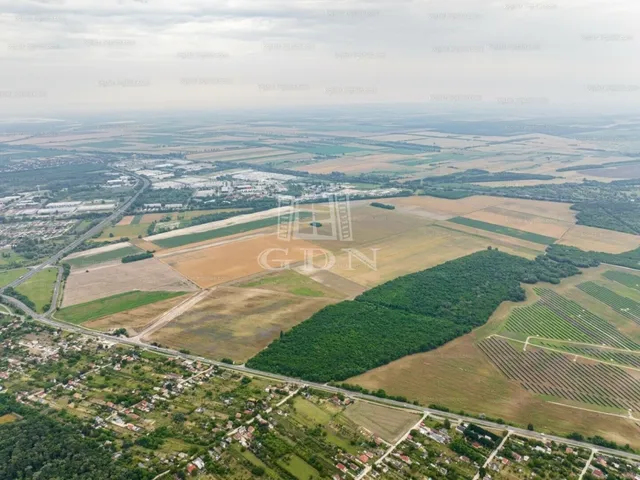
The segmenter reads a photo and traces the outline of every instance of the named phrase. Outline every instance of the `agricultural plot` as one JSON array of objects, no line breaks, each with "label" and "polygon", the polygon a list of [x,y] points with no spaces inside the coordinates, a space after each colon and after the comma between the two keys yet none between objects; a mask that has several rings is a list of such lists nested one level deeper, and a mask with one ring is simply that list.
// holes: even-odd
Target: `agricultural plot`
[{"label": "agricultural plot", "polygon": [[148,292],[166,291],[173,292],[184,292],[196,290],[195,286],[185,278],[168,266],[154,258],[136,262],[106,264],[80,269],[73,269],[67,280],[62,306],[63,308],[137,290]]},{"label": "agricultural plot", "polygon": [[630,366],[640,369],[640,353],[627,353],[615,350],[584,346],[579,346],[561,343],[554,343],[546,341],[532,340],[531,344],[548,348],[565,351],[568,353],[583,356],[610,363],[616,363],[623,366]]},{"label": "agricultural plot", "polygon": [[549,245],[553,243],[557,240],[556,238],[507,227],[465,217],[456,217],[448,220],[450,222],[495,233],[501,234],[544,245]]},{"label": "agricultural plot", "polygon": [[[304,260],[305,249],[314,248],[313,244],[298,240],[287,241],[278,239],[275,234],[253,237],[200,249],[186,249],[184,253],[178,252],[169,256],[162,256],[161,260],[201,287],[206,288],[234,281],[247,276],[265,272],[264,268],[258,261],[262,254],[267,264],[277,268],[291,266]],[[271,252],[265,257],[263,252]]]},{"label": "agricultural plot", "polygon": [[109,241],[114,241],[120,239],[125,239],[127,238],[132,239],[137,237],[140,235],[144,236],[147,232],[147,226],[143,224],[135,224],[131,223],[127,225],[118,225],[109,227],[104,230],[99,237],[95,239],[96,242]]},{"label": "agricultural plot", "polygon": [[620,271],[611,270],[603,273],[603,277],[621,284],[633,289],[640,290],[640,276]]},{"label": "agricultural plot", "polygon": [[547,217],[541,216],[547,213],[542,209],[539,216],[532,213],[507,209],[499,205],[465,215],[464,217],[470,219],[532,233],[544,235],[553,238],[560,238],[571,227],[576,223],[573,221],[565,221]]},{"label": "agricultural plot", "polygon": [[343,415],[377,436],[390,443],[394,443],[399,440],[401,436],[417,423],[420,418],[419,415],[404,410],[394,409],[371,403],[358,401],[348,407],[343,413]]},{"label": "agricultural plot", "polygon": [[640,236],[592,227],[581,225],[576,225],[568,230],[564,236],[558,242],[558,244],[572,246],[579,248],[585,251],[593,251],[619,254],[625,252],[636,249],[640,246]]},{"label": "agricultural plot", "polygon": [[73,267],[81,268],[101,263],[105,263],[111,261],[119,260],[126,256],[138,254],[144,252],[140,249],[130,244],[124,244],[122,248],[106,251],[92,255],[85,255],[79,256],[65,260],[65,263],[67,263]]},{"label": "agricultural plot", "polygon": [[92,329],[102,331],[110,331],[116,329],[123,328],[127,329],[129,336],[134,336],[143,331],[145,327],[158,317],[185,300],[182,296],[174,296],[174,297],[164,300],[112,314],[84,322],[82,326]]},{"label": "agricultural plot", "polygon": [[566,340],[587,343],[591,343],[595,340],[585,332],[556,313],[543,303],[539,302],[535,304],[525,307],[519,307],[514,309],[504,326],[506,331],[525,334],[529,336],[537,336],[542,338]]},{"label": "agricultural plot", "polygon": [[640,346],[622,334],[612,325],[608,322],[590,312],[577,303],[567,299],[549,289],[541,288],[536,288],[535,291],[541,298],[541,302],[547,307],[587,335],[599,344],[619,348],[630,350],[640,350]]},{"label": "agricultural plot", "polygon": [[288,293],[301,296],[314,297],[345,298],[340,292],[327,287],[309,277],[292,270],[285,270],[287,271],[273,273],[239,284],[238,287],[257,288],[279,292]]},{"label": "agricultural plot", "polygon": [[594,405],[607,409],[640,411],[640,382],[621,368],[600,363],[594,364],[574,362],[562,354],[540,350],[530,350],[523,352],[512,347],[509,342],[495,337],[491,337],[480,342],[479,347],[503,374],[510,379],[517,381],[527,390],[535,394],[587,404]]},{"label": "agricultural plot", "polygon": [[79,304],[61,309],[56,314],[57,318],[64,321],[75,324],[80,324],[85,322],[150,304],[183,295],[185,292],[149,292],[133,291],[104,298],[90,302]]},{"label": "agricultural plot", "polygon": [[306,319],[319,310],[337,300],[306,297],[255,289],[230,287],[217,287],[209,296],[153,334],[149,340],[176,348],[185,348],[194,353],[217,359],[230,358],[236,361],[243,362],[264,348],[279,335]]},{"label": "agricultural plot", "polygon": [[603,287],[593,282],[586,282],[578,285],[577,288],[590,295],[598,300],[614,309],[615,311],[628,318],[640,325],[640,304],[629,298],[619,295],[605,287]]}]

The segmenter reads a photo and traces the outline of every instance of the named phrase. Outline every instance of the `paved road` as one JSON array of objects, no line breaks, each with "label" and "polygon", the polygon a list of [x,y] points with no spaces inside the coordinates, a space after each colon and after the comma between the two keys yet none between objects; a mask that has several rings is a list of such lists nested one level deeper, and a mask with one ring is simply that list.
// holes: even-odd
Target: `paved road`
[{"label": "paved road", "polygon": [[130,172],[126,173],[138,179],[138,185],[142,182],[142,185],[134,195],[117,209],[108,217],[82,235],[51,257],[39,265],[29,270],[26,274],[0,289],[0,294],[8,287],[15,287],[23,283],[30,278],[49,266],[54,264],[76,248],[86,240],[103,230],[105,226],[127,210],[129,207],[138,197],[142,193],[149,187],[150,181],[143,177],[138,176]]},{"label": "paved road", "polygon": [[271,379],[277,381],[311,387],[318,390],[347,396],[370,402],[383,404],[412,410],[442,418],[448,418],[454,421],[470,422],[484,427],[501,430],[509,430],[518,435],[539,440],[550,440],[572,446],[588,449],[595,449],[600,452],[634,460],[640,462],[640,455],[597,446],[586,442],[581,442],[560,437],[496,423],[488,421],[410,404],[389,399],[384,399],[327,385],[310,382],[295,378],[265,372],[248,368],[243,365],[232,365],[193,355],[186,354],[170,349],[158,347],[127,338],[116,337],[79,326],[56,321],[34,312],[18,300],[11,297],[0,295],[6,301],[21,309],[35,320],[55,328],[95,337],[108,341],[134,346],[164,355],[198,361],[205,364],[214,365],[222,368]]}]

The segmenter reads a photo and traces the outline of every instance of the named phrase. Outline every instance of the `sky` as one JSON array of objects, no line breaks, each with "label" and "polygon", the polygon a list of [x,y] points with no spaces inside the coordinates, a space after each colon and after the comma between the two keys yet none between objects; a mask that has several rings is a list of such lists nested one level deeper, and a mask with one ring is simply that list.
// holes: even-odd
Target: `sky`
[{"label": "sky", "polygon": [[636,109],[640,106],[640,2],[636,0],[503,0],[317,0],[0,0],[0,115],[107,112],[111,111],[254,108],[370,104],[425,104],[426,108],[486,109],[509,112],[532,111],[543,112],[582,106],[613,111]]}]

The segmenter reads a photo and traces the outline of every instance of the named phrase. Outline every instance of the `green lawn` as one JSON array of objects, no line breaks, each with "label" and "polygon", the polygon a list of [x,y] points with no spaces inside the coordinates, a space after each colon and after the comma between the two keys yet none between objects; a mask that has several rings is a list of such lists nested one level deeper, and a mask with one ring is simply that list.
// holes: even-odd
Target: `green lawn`
[{"label": "green lawn", "polygon": [[25,268],[19,268],[17,269],[2,271],[0,271],[0,287],[3,287],[7,285],[23,275],[29,270]]},{"label": "green lawn", "polygon": [[[230,226],[197,233],[189,234],[156,240],[152,240],[153,243],[163,248],[172,248],[213,239],[251,231],[271,226],[277,225],[280,217],[276,216],[267,218]],[[312,216],[309,212],[301,212],[299,216],[302,219]]]},{"label": "green lawn", "polygon": [[101,299],[60,309],[56,314],[57,318],[64,321],[75,324],[79,324],[105,316],[125,311],[185,294],[185,292],[169,292],[161,291],[151,292],[133,291],[108,297]]},{"label": "green lawn", "polygon": [[280,465],[284,468],[295,477],[300,480],[307,480],[311,478],[319,478],[320,476],[318,471],[295,454],[292,454],[288,462],[281,460],[279,461]]},{"label": "green lawn", "polygon": [[457,217],[447,220],[450,222],[500,234],[505,235],[540,244],[547,245],[554,243],[557,239],[555,238],[533,233],[494,224],[462,217]]},{"label": "green lawn", "polygon": [[36,310],[40,313],[44,313],[45,307],[51,303],[54,288],[57,278],[58,271],[57,268],[49,268],[38,273],[16,288],[17,292],[29,298],[36,306]]},{"label": "green lawn", "polygon": [[79,257],[67,260],[64,262],[75,267],[83,267],[95,264],[102,263],[123,258],[125,256],[142,253],[142,250],[134,246],[126,246],[117,250],[113,250],[88,256]]}]

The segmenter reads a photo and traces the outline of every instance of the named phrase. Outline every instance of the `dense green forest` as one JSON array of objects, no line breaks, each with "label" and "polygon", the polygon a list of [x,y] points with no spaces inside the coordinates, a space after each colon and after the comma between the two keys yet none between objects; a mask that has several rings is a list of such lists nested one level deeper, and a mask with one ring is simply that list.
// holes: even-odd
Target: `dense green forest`
[{"label": "dense green forest", "polygon": [[590,251],[586,252],[576,247],[561,245],[552,245],[547,248],[547,256],[555,261],[565,263],[584,268],[597,266],[602,263],[617,265],[640,270],[640,248],[618,254]]},{"label": "dense green forest", "polygon": [[424,271],[397,278],[364,293],[355,299],[326,307],[273,342],[269,347],[247,362],[249,367],[320,382],[345,379],[410,354],[431,350],[485,323],[500,303],[506,300],[523,301],[526,295],[519,282],[534,283],[540,280],[558,283],[562,278],[579,273],[579,269],[569,263],[558,263],[547,257],[540,257],[533,261],[489,249],[438,266]]},{"label": "dense green forest", "polygon": [[112,457],[112,453],[102,445],[110,438],[110,434],[103,430],[98,431],[71,417],[52,411],[42,413],[17,402],[7,395],[0,393],[0,415],[13,414],[18,416],[16,421],[0,425],[0,480],[25,480],[29,479],[48,480],[68,479],[85,480],[143,480],[152,478],[151,473],[128,465],[126,454],[115,462]]}]

